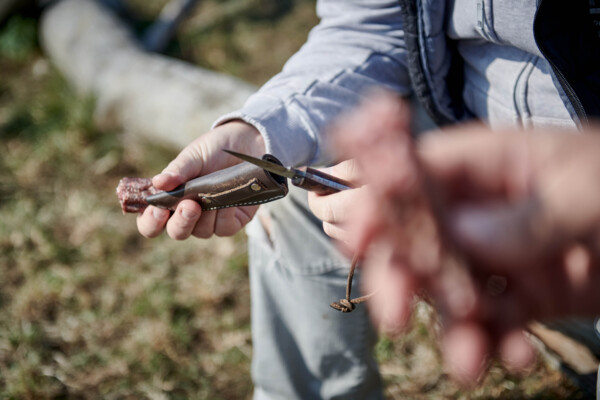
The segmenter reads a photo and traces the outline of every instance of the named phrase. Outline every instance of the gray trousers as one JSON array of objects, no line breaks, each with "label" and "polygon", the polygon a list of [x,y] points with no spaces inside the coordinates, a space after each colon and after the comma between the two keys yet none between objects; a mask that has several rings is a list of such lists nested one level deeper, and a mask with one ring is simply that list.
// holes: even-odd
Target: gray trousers
[{"label": "gray trousers", "polygon": [[[291,192],[285,199],[265,205],[258,213],[267,211],[271,224],[268,235],[257,217],[248,227],[253,351],[252,374],[255,387],[254,398],[258,400],[269,399],[383,399],[381,379],[372,352],[377,337],[368,317],[365,306],[358,306],[353,313],[342,313],[329,307],[329,303],[344,298],[346,281],[350,262],[337,251],[334,244],[324,235],[320,223],[307,209],[306,192],[291,187]],[[352,293],[360,293],[356,284]]]}]

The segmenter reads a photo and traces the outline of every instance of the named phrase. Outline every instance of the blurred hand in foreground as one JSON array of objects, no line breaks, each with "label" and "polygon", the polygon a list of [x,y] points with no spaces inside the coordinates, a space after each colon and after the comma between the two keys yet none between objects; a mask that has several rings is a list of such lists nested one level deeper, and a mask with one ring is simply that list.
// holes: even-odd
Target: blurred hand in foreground
[{"label": "blurred hand in foreground", "polygon": [[314,192],[308,192],[309,206],[314,215],[318,218],[323,221],[323,228],[325,233],[330,237],[339,241],[341,250],[350,257],[353,255],[353,246],[351,242],[352,232],[349,230],[350,224],[354,217],[357,204],[363,203],[362,197],[368,195],[366,187],[357,185],[362,180],[355,161],[351,159],[342,162],[332,167],[321,169],[323,171],[331,175],[342,179],[353,184],[356,188],[335,193],[328,195],[321,195]]},{"label": "blurred hand in foreground", "polygon": [[377,322],[396,327],[404,325],[408,318],[413,295],[424,288],[441,310],[444,325],[443,354],[451,373],[462,382],[473,382],[480,376],[490,355],[496,352],[508,367],[523,368],[533,360],[533,352],[522,332],[529,320],[600,313],[600,271],[597,264],[600,230],[600,133],[580,134],[553,132],[504,131],[491,133],[488,128],[478,125],[455,127],[444,132],[427,134],[417,146],[410,138],[407,106],[390,95],[383,95],[371,101],[337,128],[337,144],[347,156],[356,157],[356,182],[368,182],[358,203],[344,202],[344,212],[336,211],[336,203],[321,197],[315,210],[330,208],[329,215],[345,215],[343,240],[364,256],[365,293],[378,290],[369,307]]},{"label": "blurred hand in foreground", "polygon": [[[240,162],[240,160],[222,151],[222,149],[229,149],[260,157],[265,153],[265,146],[262,137],[254,127],[241,121],[232,121],[214,128],[185,147],[173,161],[159,174],[152,179],[153,185],[158,189],[168,191],[191,179],[223,169]],[[177,240],[182,240],[192,236],[200,238],[207,238],[213,235],[222,236],[231,236],[243,228],[255,214],[258,206],[235,207],[203,212],[198,202],[186,200],[180,202],[172,215],[170,211],[151,206],[147,207],[143,213],[137,217],[138,232],[147,237],[156,237],[165,229],[170,237]]]}]

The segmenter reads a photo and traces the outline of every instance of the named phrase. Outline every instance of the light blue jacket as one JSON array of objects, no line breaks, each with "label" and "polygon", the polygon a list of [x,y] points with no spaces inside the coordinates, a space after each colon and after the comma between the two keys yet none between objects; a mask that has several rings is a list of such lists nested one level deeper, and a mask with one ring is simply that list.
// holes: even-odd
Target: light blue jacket
[{"label": "light blue jacket", "polygon": [[269,81],[238,110],[221,118],[216,124],[235,118],[242,119],[258,128],[265,139],[268,152],[276,156],[286,165],[326,164],[331,161],[323,148],[328,126],[332,120],[358,103],[367,91],[374,86],[382,86],[405,96],[415,94],[436,121],[441,124],[476,117],[488,122],[492,126],[507,124],[529,127],[540,126],[557,126],[575,128],[579,120],[570,98],[556,76],[555,65],[549,63],[538,46],[539,30],[534,33],[534,22],[542,2],[547,9],[559,6],[557,0],[321,0],[317,4],[317,12],[322,21],[310,32],[307,42],[285,65],[282,71]]}]

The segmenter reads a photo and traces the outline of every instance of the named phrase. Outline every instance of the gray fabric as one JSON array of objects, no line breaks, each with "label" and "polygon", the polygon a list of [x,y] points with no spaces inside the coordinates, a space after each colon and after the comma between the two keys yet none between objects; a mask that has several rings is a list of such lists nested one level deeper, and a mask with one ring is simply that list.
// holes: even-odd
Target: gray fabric
[{"label": "gray fabric", "polygon": [[450,15],[447,31],[449,37],[460,41],[458,47],[461,56],[465,62],[465,84],[463,97],[470,111],[493,127],[509,124],[531,128],[553,127],[572,128],[576,127],[554,83],[550,66],[546,60],[542,58],[534,39],[533,30],[533,22],[536,9],[536,1],[455,0]]},{"label": "gray fabric", "polygon": [[576,125],[571,118],[553,82],[548,63],[543,59],[515,48],[486,42],[477,44],[461,43],[459,50],[465,61],[465,84],[462,97],[470,111],[493,127],[500,127],[504,125],[522,126],[526,128],[558,127],[576,129]]},{"label": "gray fabric", "polygon": [[448,0],[450,10],[447,27],[447,35],[452,39],[472,43],[482,43],[487,42],[514,48],[537,56],[541,56],[533,35],[533,22],[537,7],[535,0],[520,1],[516,0]]},{"label": "gray fabric", "polygon": [[[330,303],[344,297],[349,262],[338,253],[335,247],[323,234],[320,223],[310,216],[306,203],[306,192],[294,188],[286,199],[268,205],[267,209],[273,223],[270,239],[256,219],[248,226],[252,315],[252,334],[254,353],[252,364],[252,374],[255,387],[254,399],[383,399],[381,383],[376,363],[372,355],[376,334],[369,321],[365,306],[360,306],[351,314],[344,314],[329,307]],[[359,293],[357,277],[353,291]]]}]

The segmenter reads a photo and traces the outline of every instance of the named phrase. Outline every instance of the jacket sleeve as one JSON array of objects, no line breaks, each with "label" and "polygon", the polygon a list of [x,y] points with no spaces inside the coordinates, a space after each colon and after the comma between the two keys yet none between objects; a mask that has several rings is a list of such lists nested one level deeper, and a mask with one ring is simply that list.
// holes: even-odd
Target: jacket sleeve
[{"label": "jacket sleeve", "polygon": [[288,60],[281,71],[250,97],[241,109],[221,117],[215,125],[234,119],[241,119],[255,126],[264,137],[268,152],[276,156],[286,165],[317,165],[329,162],[321,148],[328,123],[341,112],[357,104],[367,89],[376,86],[382,86],[404,95],[410,93],[410,81],[406,67],[406,57],[399,5],[397,0],[319,0],[317,4],[317,13],[321,22],[311,30],[307,41],[298,52]]}]

